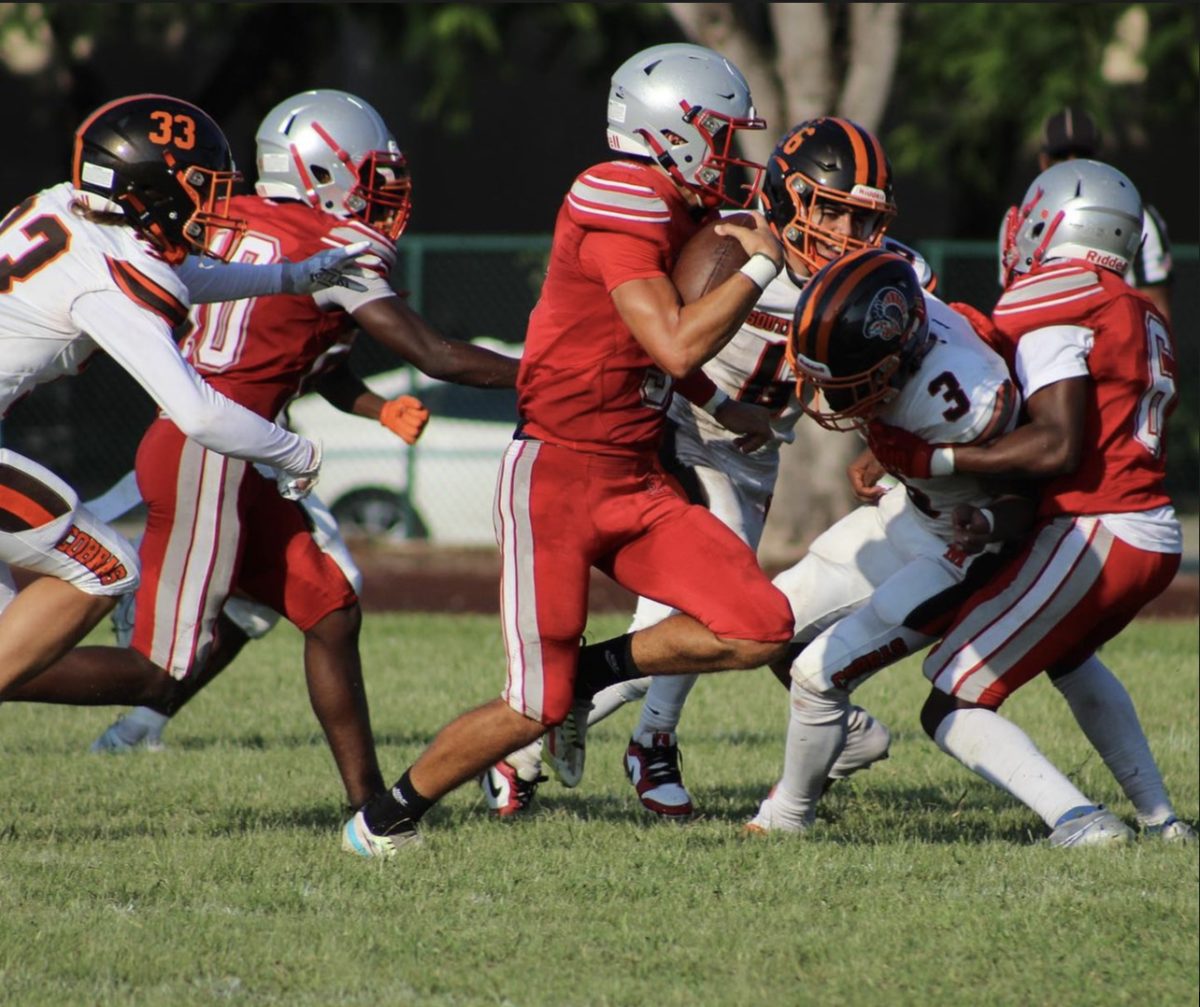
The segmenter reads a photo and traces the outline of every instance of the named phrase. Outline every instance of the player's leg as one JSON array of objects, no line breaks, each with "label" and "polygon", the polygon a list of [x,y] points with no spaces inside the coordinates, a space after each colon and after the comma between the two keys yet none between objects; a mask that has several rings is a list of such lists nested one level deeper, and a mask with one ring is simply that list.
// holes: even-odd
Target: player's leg
[{"label": "player's leg", "polygon": [[596,566],[639,595],[657,598],[680,612],[651,627],[581,649],[576,680],[576,702],[570,716],[550,732],[547,749],[559,748],[557,740],[581,754],[591,697],[614,682],[650,675],[684,674],[755,668],[782,653],[791,634],[792,618],[785,598],[762,573],[754,553],[728,528],[703,507],[690,505],[659,469],[649,469],[605,501],[596,518],[599,528],[625,531],[611,536],[612,546]]},{"label": "player's leg", "polygon": [[361,616],[356,594],[335,561],[316,544],[307,515],[300,506],[279,496],[273,483],[256,471],[247,474],[244,553],[237,585],[241,591],[287,617],[304,634],[305,675],[311,703],[339,771],[350,805],[357,808],[385,786],[377,761],[358,646]]},{"label": "player's leg", "polygon": [[[749,826],[752,831],[804,831],[813,823],[817,805],[832,779],[845,777],[887,756],[890,733],[865,711],[851,705],[850,693],[879,670],[930,644],[931,638],[903,624],[914,606],[958,582],[960,573],[931,557],[921,557],[909,562],[888,542],[873,542],[875,574],[886,568],[888,552],[892,563],[903,563],[891,576],[874,586],[860,567],[847,572],[827,563],[818,553],[810,553],[800,564],[808,567],[808,577],[795,577],[796,582],[810,581],[814,592],[823,592],[824,604],[845,611],[859,595],[859,607],[826,629],[802,650],[792,664],[791,703],[782,777]],[[832,595],[830,586],[841,583],[841,596]],[[853,724],[853,751],[847,750]]]},{"label": "player's leg", "polygon": [[[676,675],[637,680],[649,682],[639,716],[624,755],[624,768],[644,808],[664,818],[679,820],[694,814],[694,803],[683,781],[677,731],[685,703],[698,679],[697,675]],[[690,501],[704,506],[753,550],[760,539],[768,501],[752,484],[742,485],[724,471],[699,463],[687,466],[685,488]],[[641,597],[629,633],[655,624],[672,613],[673,609]],[[594,701],[598,707],[609,693],[625,689],[633,683],[618,683],[599,694]],[[589,725],[597,721],[596,709],[589,718]]]},{"label": "player's leg", "polygon": [[69,485],[39,464],[8,450],[0,451],[0,562],[45,575],[14,595],[12,582],[6,575],[3,595],[8,602],[0,616],[0,695],[9,700],[22,683],[27,683],[69,650],[113,607],[116,597],[137,587],[139,568],[135,552],[124,538],[89,513]]},{"label": "player's leg", "polygon": [[1062,846],[1127,842],[1133,834],[1115,815],[1086,798],[1037,748],[1021,729],[994,712],[1006,697],[1045,668],[1077,666],[1102,643],[1120,631],[1145,603],[1166,587],[1178,565],[1178,557],[1143,552],[1123,544],[1096,518],[1061,518],[1043,527],[1020,555],[1014,558],[989,587],[977,593],[926,659],[924,671],[935,687],[922,713],[922,724],[942,749],[1034,810],[1051,828],[1050,843]]},{"label": "player's leg", "polygon": [[501,619],[509,670],[501,697],[466,712],[444,727],[392,788],[368,802],[343,829],[343,849],[365,856],[390,856],[399,846],[418,840],[417,822],[438,799],[512,753],[539,739],[549,724],[560,722],[571,708],[580,637],[586,621],[588,577],[593,558],[588,546],[596,537],[591,514],[606,488],[590,475],[587,457],[535,441],[516,441],[506,449],[497,484],[494,515],[502,562]]},{"label": "player's leg", "polygon": [[[278,622],[281,616],[267,606],[245,597],[231,596],[227,600],[217,621],[213,645],[202,667],[193,669],[158,707],[139,706],[117,719],[90,746],[90,751],[116,754],[140,751],[161,751],[165,746],[161,738],[168,723],[188,702],[230,665],[249,641],[263,638]],[[316,544],[335,561],[357,594],[361,589],[362,577],[342,537],[333,515],[319,498],[312,493],[300,502],[309,519]],[[99,497],[89,502],[89,509],[102,511],[105,520],[113,520],[142,502],[134,476],[130,473]],[[122,598],[113,614],[113,624],[118,646],[128,646],[132,635],[135,616],[135,596],[131,594]]]},{"label": "player's leg", "polygon": [[1077,722],[1135,809],[1138,822],[1147,834],[1184,842],[1195,841],[1195,830],[1178,819],[1129,693],[1117,677],[1094,654],[1082,663],[1066,671],[1051,668],[1049,675],[1055,686],[1065,698]]}]

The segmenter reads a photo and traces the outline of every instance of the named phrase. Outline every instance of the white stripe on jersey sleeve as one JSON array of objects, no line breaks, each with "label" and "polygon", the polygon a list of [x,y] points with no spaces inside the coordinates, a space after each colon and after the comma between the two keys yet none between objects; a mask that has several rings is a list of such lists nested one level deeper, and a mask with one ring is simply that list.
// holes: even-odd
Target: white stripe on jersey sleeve
[{"label": "white stripe on jersey sleeve", "polygon": [[653,223],[669,221],[669,210],[664,200],[648,188],[621,183],[612,183],[607,180],[585,175],[576,180],[568,194],[568,201],[577,211]]},{"label": "white stripe on jersey sleeve", "polygon": [[1094,334],[1089,328],[1069,325],[1053,325],[1031,331],[1022,335],[1017,344],[1015,359],[1016,375],[1026,400],[1044,387],[1062,380],[1088,375],[1087,358],[1094,344]]},{"label": "white stripe on jersey sleeve", "polygon": [[1050,272],[1023,279],[1013,283],[1001,298],[998,306],[1012,307],[1038,298],[1054,296],[1099,285],[1100,279],[1092,270],[1077,268],[1070,268]]}]

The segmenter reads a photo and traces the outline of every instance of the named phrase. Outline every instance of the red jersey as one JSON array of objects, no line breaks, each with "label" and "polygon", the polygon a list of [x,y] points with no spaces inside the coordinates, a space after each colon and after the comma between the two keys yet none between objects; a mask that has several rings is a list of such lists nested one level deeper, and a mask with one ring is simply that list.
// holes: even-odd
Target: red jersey
[{"label": "red jersey", "polygon": [[[355,220],[339,218],[298,202],[243,195],[232,200],[230,213],[247,221],[247,229],[237,240],[229,261],[259,264],[300,260],[330,247],[368,239],[373,247],[359,261],[366,292],[352,292],[337,286],[311,295],[280,295],[196,306],[191,315],[193,328],[182,348],[185,356],[212,387],[262,416],[274,418],[299,389],[324,353],[352,339],[354,328],[349,312],[373,299],[392,294],[386,280],[395,260],[395,247],[379,233]],[[229,241],[228,231],[220,240]]]},{"label": "red jersey", "polygon": [[624,281],[670,275],[681,247],[716,211],[694,212],[666,175],[647,164],[619,161],[599,164],[577,176],[558,213],[545,283],[539,300],[532,312],[518,377],[519,409],[527,434],[537,439],[583,451],[624,454],[656,450],[672,392],[671,381],[654,363],[620,318],[610,293]]},{"label": "red jersey", "polygon": [[1082,459],[1077,471],[1051,480],[1042,493],[1041,513],[1082,515],[1145,511],[1171,503],[1163,487],[1166,461],[1165,422],[1175,403],[1175,350],[1169,327],[1150,301],[1115,274],[1078,260],[1056,261],[1017,280],[1007,288],[994,309],[993,319],[1026,400],[1040,389],[1065,378],[1089,377]]}]

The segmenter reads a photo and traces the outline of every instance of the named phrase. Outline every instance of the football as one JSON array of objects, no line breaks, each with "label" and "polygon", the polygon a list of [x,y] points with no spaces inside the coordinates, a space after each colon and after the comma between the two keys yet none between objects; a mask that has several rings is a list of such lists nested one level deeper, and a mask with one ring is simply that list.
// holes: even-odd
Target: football
[{"label": "football", "polygon": [[721,283],[743,266],[748,258],[741,244],[733,237],[717,235],[714,230],[717,224],[724,222],[753,227],[753,218],[748,214],[733,214],[707,224],[690,239],[681,251],[672,273],[672,279],[684,303],[691,303]]}]

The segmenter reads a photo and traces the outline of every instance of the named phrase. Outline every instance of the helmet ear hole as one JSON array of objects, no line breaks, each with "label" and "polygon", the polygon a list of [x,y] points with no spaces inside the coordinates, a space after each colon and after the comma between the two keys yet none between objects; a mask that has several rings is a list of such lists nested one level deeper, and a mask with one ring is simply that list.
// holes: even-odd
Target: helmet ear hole
[{"label": "helmet ear hole", "polygon": [[329,183],[332,179],[332,175],[327,169],[320,165],[314,164],[309,166],[310,173],[315,181],[319,184],[324,185]]}]

